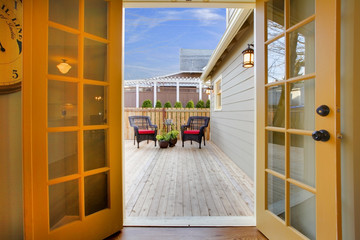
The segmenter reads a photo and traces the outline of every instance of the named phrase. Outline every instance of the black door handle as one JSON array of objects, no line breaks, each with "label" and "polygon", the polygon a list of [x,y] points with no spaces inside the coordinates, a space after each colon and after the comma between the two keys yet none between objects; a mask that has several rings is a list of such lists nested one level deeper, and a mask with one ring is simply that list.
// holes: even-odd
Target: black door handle
[{"label": "black door handle", "polygon": [[312,138],[316,141],[321,141],[325,142],[329,140],[330,139],[330,135],[328,131],[324,130],[318,130],[320,131],[316,131],[312,133]]},{"label": "black door handle", "polygon": [[316,110],[317,114],[324,117],[325,116],[327,116],[330,112],[330,108],[326,105],[323,105],[319,106]]}]

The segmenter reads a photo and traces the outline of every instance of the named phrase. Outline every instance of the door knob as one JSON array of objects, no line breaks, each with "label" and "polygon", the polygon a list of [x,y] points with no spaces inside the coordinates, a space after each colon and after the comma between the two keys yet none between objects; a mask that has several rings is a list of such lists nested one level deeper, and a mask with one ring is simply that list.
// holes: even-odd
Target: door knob
[{"label": "door knob", "polygon": [[330,110],[328,106],[326,105],[323,105],[319,106],[316,110],[317,114],[324,117],[325,116],[327,116],[330,112]]},{"label": "door knob", "polygon": [[324,130],[318,130],[320,131],[316,131],[312,133],[312,138],[316,141],[321,141],[325,142],[329,140],[330,139],[330,135],[328,131]]}]

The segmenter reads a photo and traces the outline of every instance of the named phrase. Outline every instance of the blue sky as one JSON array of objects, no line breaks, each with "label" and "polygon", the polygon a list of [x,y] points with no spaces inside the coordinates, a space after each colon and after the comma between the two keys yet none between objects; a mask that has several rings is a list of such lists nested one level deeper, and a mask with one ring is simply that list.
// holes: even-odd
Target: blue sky
[{"label": "blue sky", "polygon": [[140,79],[169,74],[179,71],[179,54],[180,48],[191,49],[215,49],[225,30],[226,26],[226,9],[187,9],[173,8],[169,9],[165,8],[147,8],[143,9],[135,8],[130,8],[125,10],[125,79]]}]

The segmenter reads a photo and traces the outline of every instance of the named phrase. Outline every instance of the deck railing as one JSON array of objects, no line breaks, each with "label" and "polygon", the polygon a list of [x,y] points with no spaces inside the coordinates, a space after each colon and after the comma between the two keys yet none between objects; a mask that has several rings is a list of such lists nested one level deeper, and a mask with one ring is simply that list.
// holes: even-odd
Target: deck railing
[{"label": "deck railing", "polygon": [[[124,136],[125,140],[130,140],[134,138],[133,128],[130,126],[128,118],[130,116],[149,116],[151,120],[152,124],[157,124],[159,133],[161,129],[167,130],[167,126],[164,124],[166,119],[171,119],[174,125],[176,130],[180,131],[180,126],[186,124],[189,116],[210,116],[210,112],[209,108],[149,108],[124,108],[124,122],[125,134]],[[205,132],[206,140],[210,140],[210,128],[211,120],[209,125]],[[180,133],[179,136],[180,139]]]}]

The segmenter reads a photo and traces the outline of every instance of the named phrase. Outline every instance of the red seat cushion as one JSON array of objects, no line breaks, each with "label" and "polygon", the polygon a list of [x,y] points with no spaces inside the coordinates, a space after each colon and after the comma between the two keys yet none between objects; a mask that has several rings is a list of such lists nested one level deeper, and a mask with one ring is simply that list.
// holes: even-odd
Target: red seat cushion
[{"label": "red seat cushion", "polygon": [[184,134],[199,134],[200,132],[200,130],[186,130],[185,129]]},{"label": "red seat cushion", "polygon": [[138,130],[138,133],[141,134],[155,134],[155,131],[153,130]]}]

